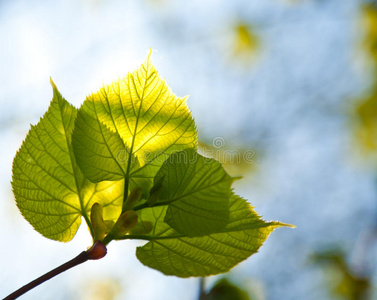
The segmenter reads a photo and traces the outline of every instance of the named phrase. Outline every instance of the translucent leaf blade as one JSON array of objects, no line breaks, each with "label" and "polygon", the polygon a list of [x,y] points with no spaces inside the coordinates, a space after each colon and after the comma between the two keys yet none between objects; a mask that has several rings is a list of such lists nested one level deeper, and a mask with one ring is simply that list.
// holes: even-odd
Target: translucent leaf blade
[{"label": "translucent leaf blade", "polygon": [[76,120],[72,143],[76,159],[79,161],[81,169],[84,171],[86,176],[93,182],[98,182],[106,180],[110,180],[114,181],[122,179],[126,176],[129,156],[129,152],[118,133],[112,131],[104,124],[94,117],[91,110],[96,108],[86,105],[79,109],[78,115]]},{"label": "translucent leaf blade", "polygon": [[[153,178],[162,164],[170,154],[188,148],[196,148],[197,139],[195,125],[186,103],[186,98],[180,98],[174,95],[166,83],[158,74],[150,60],[151,52],[140,68],[115,82],[101,88],[98,92],[88,96],[82,107],[86,113],[91,114],[92,118],[98,120],[113,132],[119,135],[128,150],[124,159],[128,163],[130,157],[135,157],[137,163],[127,165],[125,177],[129,182],[130,189],[139,186],[146,188],[151,186]],[[95,181],[111,177],[105,175],[99,176],[93,176],[93,172],[87,169],[86,165],[77,154],[75,148],[78,163],[90,180]],[[82,148],[92,152],[91,145],[82,142]],[[84,128],[84,122],[81,127],[84,133],[91,129]],[[108,171],[117,172],[115,167]],[[77,145],[81,140],[77,139]],[[115,161],[117,156],[114,152]],[[104,171],[99,168],[99,172]]]},{"label": "translucent leaf blade", "polygon": [[160,201],[166,203],[170,203],[166,212],[165,222],[178,231],[189,236],[197,236],[215,232],[225,227],[229,220],[229,198],[231,194],[231,185],[234,179],[226,173],[221,164],[214,159],[206,158],[200,155],[194,149],[188,149],[171,155],[165,162],[157,174],[155,180],[157,183],[163,177],[162,188],[162,193]]},{"label": "translucent leaf blade", "polygon": [[83,210],[89,219],[90,216],[91,208],[94,203],[98,203],[102,205],[103,209],[103,219],[110,221],[116,221],[120,214],[123,200],[124,184],[124,180],[116,181],[104,181],[97,183],[92,183],[86,178],[80,187],[80,198],[83,205]]},{"label": "translucent leaf blade", "polygon": [[[71,147],[71,137],[77,110],[63,98],[52,81],[53,97],[48,110],[40,120],[38,124],[32,127],[15,157],[13,163],[12,187],[17,205],[26,220],[40,233],[44,236],[51,239],[66,242],[72,239],[81,223],[81,216],[88,218],[89,204],[94,200],[110,203],[118,208],[121,204],[120,190],[118,186],[122,183],[120,182],[111,183],[111,187],[114,192],[110,198],[104,199],[105,193],[104,185],[110,186],[109,183],[104,183],[100,186],[89,182],[82,174],[76,164]],[[110,218],[114,212],[107,212]]]},{"label": "translucent leaf blade", "polygon": [[[265,222],[259,217],[245,200],[235,195],[231,196],[230,219],[229,224],[221,231],[206,236],[196,237],[188,237],[168,228],[162,229],[164,225],[157,219],[159,229],[154,231],[144,239],[150,240],[146,245],[137,248],[136,254],[139,260],[145,265],[158,270],[167,275],[173,275],[181,277],[200,276],[206,276],[213,275],[229,271],[233,267],[253,254],[260,248],[269,235],[275,228],[288,225],[277,222]],[[151,219],[154,213],[148,212],[141,218],[145,220]],[[160,210],[160,215],[164,212]]]}]

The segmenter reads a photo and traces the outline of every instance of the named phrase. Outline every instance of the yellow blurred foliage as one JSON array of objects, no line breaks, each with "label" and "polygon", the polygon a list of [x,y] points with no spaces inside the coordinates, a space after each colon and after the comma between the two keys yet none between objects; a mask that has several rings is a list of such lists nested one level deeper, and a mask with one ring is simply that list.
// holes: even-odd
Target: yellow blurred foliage
[{"label": "yellow blurred foliage", "polygon": [[85,287],[81,290],[83,291],[80,296],[80,299],[87,300],[111,300],[115,299],[120,294],[121,290],[121,286],[119,281],[109,278],[103,279],[91,279],[84,283]]},{"label": "yellow blurred foliage", "polygon": [[327,249],[312,254],[310,259],[312,263],[322,266],[326,272],[326,281],[331,293],[336,299],[353,300],[370,300],[371,278],[357,274],[348,263],[344,252],[340,249]]},{"label": "yellow blurred foliage", "polygon": [[[355,135],[357,144],[361,146],[361,149],[370,155],[375,154],[377,157],[377,77],[372,85],[370,94],[364,98],[360,99],[357,103],[355,109]],[[365,38],[364,39],[362,45],[364,51],[369,57],[369,62],[372,66],[374,70],[374,76],[377,76],[377,5],[369,4],[361,7],[362,24]]]},{"label": "yellow blurred foliage", "polygon": [[249,62],[253,61],[257,53],[259,46],[259,41],[258,37],[254,32],[250,25],[242,22],[238,22],[233,29],[233,46],[234,44],[233,53],[234,57],[243,61]]},{"label": "yellow blurred foliage", "polygon": [[236,39],[235,48],[235,52],[236,54],[247,53],[252,53],[257,49],[258,45],[258,39],[256,35],[254,33],[250,25],[240,23],[242,24],[240,24],[236,25],[235,30]]},{"label": "yellow blurred foliage", "polygon": [[364,47],[371,56],[375,65],[377,64],[377,4],[369,4],[362,6],[362,26],[366,30],[365,34],[365,38],[363,44]]},{"label": "yellow blurred foliage", "polygon": [[358,104],[356,108],[356,113],[358,120],[356,131],[356,135],[357,139],[361,144],[364,149],[368,152],[375,152],[377,149],[377,87],[372,95]]}]

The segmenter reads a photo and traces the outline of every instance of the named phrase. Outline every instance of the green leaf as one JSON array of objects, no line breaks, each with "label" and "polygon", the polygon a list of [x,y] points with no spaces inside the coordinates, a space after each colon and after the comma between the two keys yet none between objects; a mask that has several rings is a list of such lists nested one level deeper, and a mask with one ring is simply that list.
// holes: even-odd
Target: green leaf
[{"label": "green leaf", "polygon": [[[81,169],[85,171],[85,175],[93,182],[99,182],[105,180],[119,180],[125,177],[127,173],[128,159],[130,154],[128,149],[124,144],[118,133],[112,131],[104,124],[97,119],[86,113],[84,109],[80,109],[78,113],[77,122],[76,120],[72,143],[75,150],[76,157],[80,164]],[[128,155],[122,155],[123,152]]]},{"label": "green leaf", "polygon": [[17,205],[23,215],[37,231],[47,238],[66,242],[72,239],[81,223],[82,215],[91,229],[89,215],[92,203],[99,202],[104,208],[104,216],[108,219],[114,219],[119,216],[122,202],[123,188],[123,182],[103,182],[96,184],[89,182],[83,175],[76,164],[71,145],[71,137],[77,110],[65,100],[51,80],[53,91],[53,98],[48,109],[37,125],[32,126],[25,140],[16,155],[13,162],[13,172],[12,185]]},{"label": "green leaf", "polygon": [[155,183],[163,179],[160,200],[156,203],[169,204],[165,218],[165,222],[178,231],[189,236],[199,236],[214,232],[225,227],[229,220],[229,198],[231,194],[231,185],[234,179],[227,174],[220,163],[214,159],[206,158],[200,155],[193,149],[187,149],[171,155],[165,162],[155,177]]},{"label": "green leaf", "polygon": [[142,263],[166,274],[183,277],[212,275],[225,272],[257,251],[268,236],[275,228],[288,225],[277,222],[265,222],[257,215],[246,201],[231,192],[231,185],[234,179],[227,174],[219,162],[204,157],[196,153],[197,136],[194,122],[186,105],[186,98],[177,98],[151,64],[150,55],[138,70],[89,96],[78,111],[63,98],[52,81],[53,97],[49,108],[37,125],[32,127],[14,159],[12,185],[17,204],[21,212],[36,230],[46,237],[61,241],[68,241],[74,237],[83,216],[94,239],[102,240],[105,245],[115,239],[141,239],[150,241],[137,249],[137,256]]},{"label": "green leaf", "polygon": [[173,153],[188,148],[196,148],[197,139],[195,125],[186,103],[186,98],[180,98],[174,95],[166,83],[158,74],[150,60],[151,52],[140,68],[115,82],[102,88],[97,92],[87,97],[79,112],[73,136],[73,148],[78,163],[83,172],[91,181],[96,182],[103,180],[117,180],[124,177],[129,191],[138,186],[148,190],[157,172],[165,160]]},{"label": "green leaf", "polygon": [[224,228],[215,233],[206,236],[196,237],[189,237],[176,231],[163,221],[165,217],[167,208],[163,206],[150,208],[139,211],[139,220],[141,220],[141,224],[151,222],[155,224],[150,234],[146,235],[134,236],[131,235],[123,237],[128,239],[135,238],[149,240],[148,244],[137,248],[136,254],[139,260],[145,265],[158,270],[167,275],[173,275],[181,277],[200,276],[206,276],[213,275],[229,271],[233,267],[253,254],[260,248],[269,235],[275,228],[283,226],[291,226],[278,222],[266,222],[260,218],[246,201],[238,196],[232,195],[230,201],[230,219],[228,225]]}]

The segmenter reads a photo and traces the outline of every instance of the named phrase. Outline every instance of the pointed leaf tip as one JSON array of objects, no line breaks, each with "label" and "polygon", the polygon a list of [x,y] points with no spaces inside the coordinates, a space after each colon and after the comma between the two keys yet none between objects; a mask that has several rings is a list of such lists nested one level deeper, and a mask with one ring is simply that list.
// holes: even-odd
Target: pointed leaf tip
[{"label": "pointed leaf tip", "polygon": [[148,238],[150,241],[142,247],[138,247],[136,253],[138,259],[145,265],[158,270],[167,275],[173,275],[181,277],[200,276],[207,276],[227,272],[236,265],[258,251],[271,232],[285,224],[277,222],[266,222],[253,210],[248,202],[239,196],[232,194],[230,199],[229,216],[229,221],[225,228],[221,228],[217,231],[208,235],[192,237],[181,233],[173,229],[163,222],[167,209],[162,207],[154,207],[140,212],[140,222],[152,221],[156,223],[152,232]]},{"label": "pointed leaf tip", "polygon": [[104,180],[116,181],[125,177],[128,181],[128,193],[138,186],[146,191],[150,190],[154,178],[164,161],[173,153],[189,148],[196,148],[197,136],[194,121],[187,106],[185,99],[176,96],[149,60],[153,51],[150,48],[150,53],[142,65],[136,70],[109,85],[103,86],[98,92],[88,96],[78,113],[72,139],[73,149],[78,164],[85,175],[93,182]]},{"label": "pointed leaf tip", "polygon": [[53,90],[58,88],[56,86],[56,85],[53,80],[51,76],[50,75],[50,79],[49,80],[51,85],[53,89]]},{"label": "pointed leaf tip", "polygon": [[153,50],[151,46],[148,54],[148,58],[152,58],[151,57],[153,53]]}]

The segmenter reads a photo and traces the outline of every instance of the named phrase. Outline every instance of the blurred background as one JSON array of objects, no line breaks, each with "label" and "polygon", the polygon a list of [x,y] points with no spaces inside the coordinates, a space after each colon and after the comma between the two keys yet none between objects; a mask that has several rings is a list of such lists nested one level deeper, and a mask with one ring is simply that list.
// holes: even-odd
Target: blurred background
[{"label": "blurred background", "polygon": [[[50,75],[66,99],[78,108],[89,93],[134,69],[143,62],[151,47],[154,51],[152,59],[157,69],[178,96],[190,95],[188,102],[198,127],[201,151],[211,153],[225,164],[231,174],[245,177],[235,185],[236,193],[248,199],[265,220],[276,220],[297,225],[296,229],[279,229],[271,235],[259,252],[224,275],[206,279],[206,289],[210,290],[216,281],[232,283],[243,290],[242,299],[262,300],[345,299],[358,300],[377,299],[377,1],[347,0],[234,0],[230,1],[126,0],[71,0],[51,1],[1,0],[0,5],[0,241],[0,296],[4,297],[22,285],[75,256],[92,243],[86,227],[82,226],[72,242],[65,244],[46,239],[39,234],[23,219],[14,202],[10,184],[12,160],[32,124],[36,124],[47,109],[53,94],[49,82]],[[168,277],[141,265],[135,257],[135,247],[142,242],[111,242],[105,259],[81,265],[29,292],[21,299],[165,299],[193,300],[198,298],[199,280]]]}]

